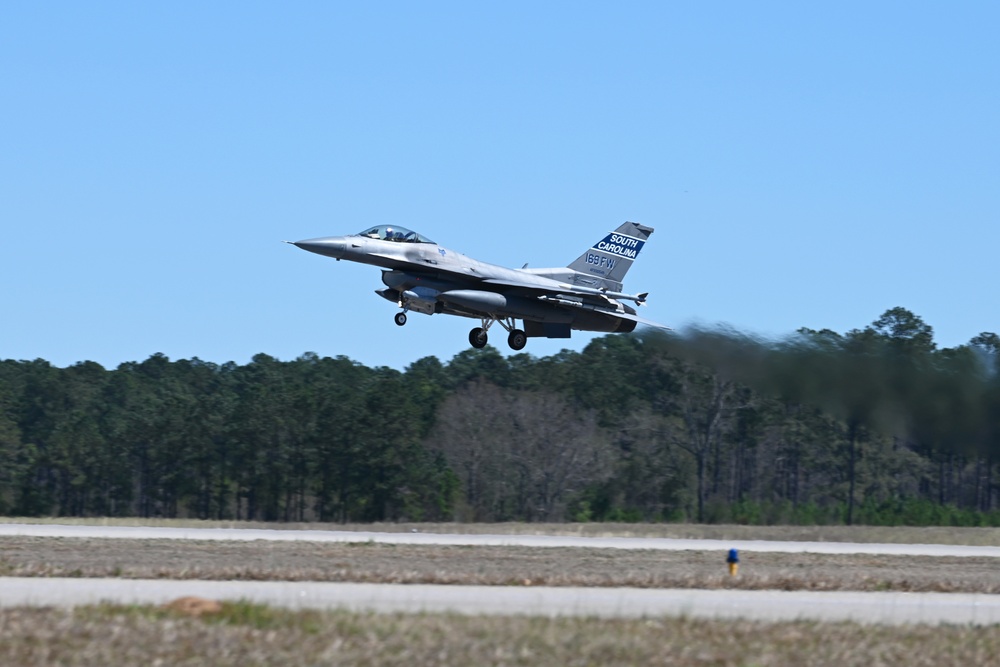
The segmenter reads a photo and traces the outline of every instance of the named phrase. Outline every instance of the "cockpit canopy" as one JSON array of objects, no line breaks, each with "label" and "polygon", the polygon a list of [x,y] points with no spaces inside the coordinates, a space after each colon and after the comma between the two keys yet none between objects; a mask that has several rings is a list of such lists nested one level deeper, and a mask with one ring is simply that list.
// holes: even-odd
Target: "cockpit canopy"
[{"label": "cockpit canopy", "polygon": [[434,243],[433,241],[407,228],[396,225],[380,225],[369,229],[358,234],[360,236],[364,236],[368,238],[411,243]]}]

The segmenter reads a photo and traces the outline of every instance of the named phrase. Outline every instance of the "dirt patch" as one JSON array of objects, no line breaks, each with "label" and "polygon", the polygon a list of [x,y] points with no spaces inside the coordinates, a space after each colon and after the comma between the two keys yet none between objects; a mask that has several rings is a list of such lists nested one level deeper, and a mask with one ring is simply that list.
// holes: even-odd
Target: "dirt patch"
[{"label": "dirt patch", "polygon": [[204,614],[219,614],[222,610],[222,605],[219,601],[202,598],[194,596],[185,596],[172,601],[163,605],[164,609],[184,615],[198,617]]}]

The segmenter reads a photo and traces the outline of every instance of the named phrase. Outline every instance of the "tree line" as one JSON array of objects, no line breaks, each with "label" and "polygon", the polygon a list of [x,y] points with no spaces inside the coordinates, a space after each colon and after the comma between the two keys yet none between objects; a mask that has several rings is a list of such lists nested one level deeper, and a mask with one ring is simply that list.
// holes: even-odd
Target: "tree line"
[{"label": "tree line", "polygon": [[0,514],[26,516],[123,516],[282,521],[682,521],[768,523],[911,523],[1000,524],[1000,336],[986,332],[957,348],[938,349],[930,326],[908,310],[895,307],[864,328],[845,332],[802,330],[780,341],[763,340],[725,329],[689,330],[676,335],[652,331],[596,338],[582,351],[537,358],[524,353],[505,358],[492,348],[465,350],[446,363],[427,356],[401,371],[308,353],[287,363],[260,353],[245,365],[152,357],[108,369],[89,361],[58,369],[45,361],[0,361]]}]

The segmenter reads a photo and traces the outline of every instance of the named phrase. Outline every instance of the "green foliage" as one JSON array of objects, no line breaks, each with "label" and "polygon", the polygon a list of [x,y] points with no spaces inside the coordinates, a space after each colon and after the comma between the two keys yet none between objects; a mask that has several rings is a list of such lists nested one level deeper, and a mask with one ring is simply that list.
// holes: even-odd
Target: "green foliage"
[{"label": "green foliage", "polygon": [[1000,510],[981,511],[969,508],[961,508],[951,504],[939,504],[928,499],[908,498],[878,503],[869,501],[863,504],[859,509],[859,523],[870,525],[901,526],[960,526],[964,527],[987,526],[993,527],[1000,526]]},{"label": "green foliage", "polygon": [[729,516],[723,516],[717,523],[731,523],[743,525],[828,525],[842,523],[843,504],[836,504],[822,507],[812,502],[797,505],[788,501],[766,502],[758,502],[745,500],[732,504]]},{"label": "green foliage", "polygon": [[489,520],[694,521],[757,524],[1000,525],[1000,336],[984,332],[957,349],[938,349],[930,326],[904,308],[892,308],[867,327],[845,333],[806,330],[781,341],[763,341],[726,329],[597,337],[580,353],[565,351],[544,359],[521,353],[506,358],[491,347],[463,351],[446,364],[433,357],[419,359],[402,372],[309,353],[287,363],[262,354],[243,366],[153,356],[109,370],[89,361],[61,369],[42,361],[0,361],[0,513],[18,515],[184,517],[278,521],[439,521],[465,517]]}]

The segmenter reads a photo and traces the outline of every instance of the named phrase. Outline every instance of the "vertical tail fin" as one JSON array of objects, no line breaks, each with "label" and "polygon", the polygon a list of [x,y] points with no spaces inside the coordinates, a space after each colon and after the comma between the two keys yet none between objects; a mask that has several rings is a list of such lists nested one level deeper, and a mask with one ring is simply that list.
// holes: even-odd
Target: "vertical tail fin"
[{"label": "vertical tail fin", "polygon": [[621,291],[624,277],[654,229],[634,222],[626,222],[617,229],[609,233],[567,267],[576,272],[576,283],[601,287],[614,291]]}]

